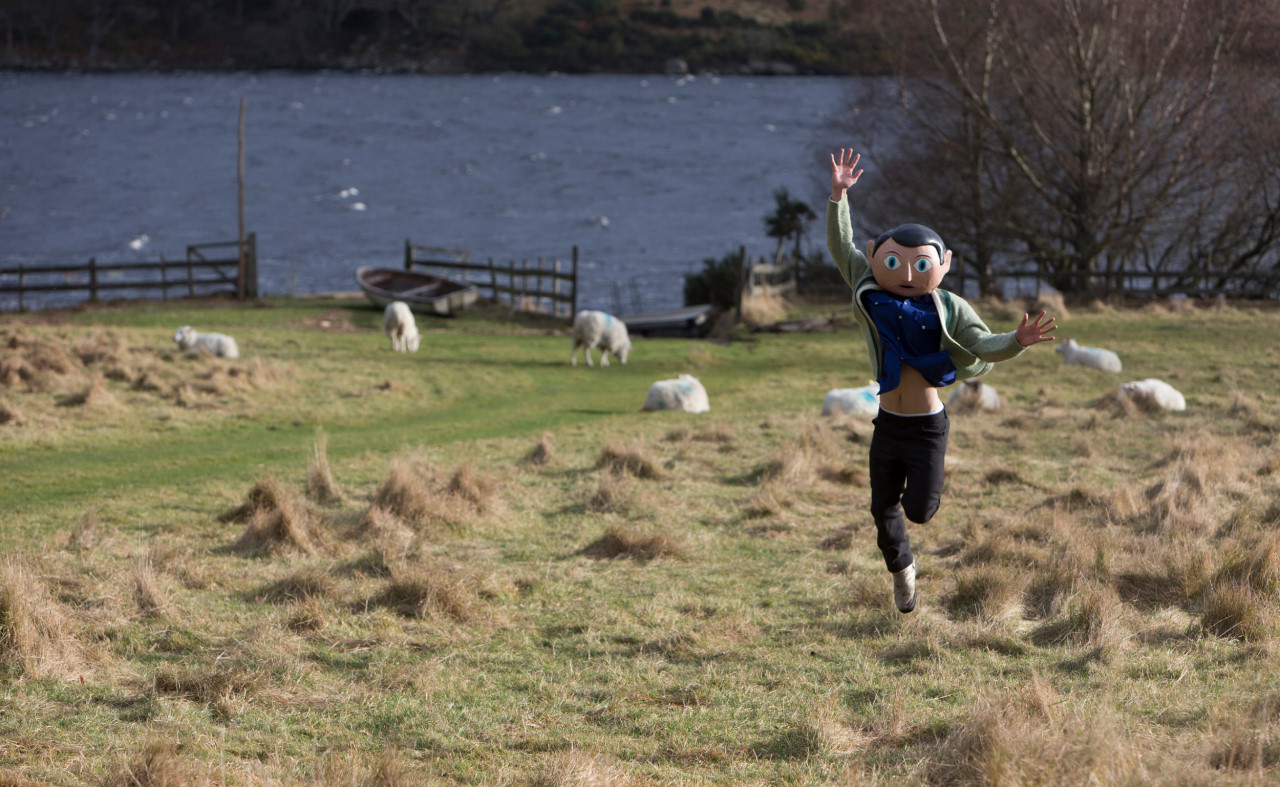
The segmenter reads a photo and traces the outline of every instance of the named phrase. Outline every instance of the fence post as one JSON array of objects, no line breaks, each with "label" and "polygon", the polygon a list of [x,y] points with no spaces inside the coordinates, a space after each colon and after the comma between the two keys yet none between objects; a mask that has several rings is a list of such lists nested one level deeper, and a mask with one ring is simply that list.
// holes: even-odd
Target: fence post
[{"label": "fence post", "polygon": [[543,280],[544,256],[540,255],[538,259],[536,281],[535,310],[542,310],[544,301],[543,296]]},{"label": "fence post", "polygon": [[746,279],[746,273],[747,267],[746,262],[745,247],[743,244],[739,251],[739,272],[734,307],[736,308],[739,319],[741,315],[742,302]]},{"label": "fence post", "polygon": [[96,257],[91,257],[89,263],[90,285],[90,293],[89,302],[96,303],[98,299],[97,294],[97,264]]},{"label": "fence post", "polygon": [[579,249],[577,245],[572,246],[572,278],[571,282],[572,290],[572,300],[569,318],[571,320],[576,316],[578,309],[578,277]]},{"label": "fence post", "polygon": [[193,250],[192,247],[188,246],[186,264],[188,289],[189,297],[194,297],[194,287],[193,264],[192,258],[193,254]]},{"label": "fence post", "polygon": [[1041,289],[1044,276],[1044,264],[1042,259],[1037,262],[1037,272],[1035,296],[1038,301],[1041,297]]},{"label": "fence post", "polygon": [[410,239],[406,238],[405,241],[404,264],[404,269],[407,271],[412,269],[412,249]]},{"label": "fence post", "polygon": [[258,258],[255,231],[247,234],[246,245],[246,276],[245,289],[247,297],[255,299],[259,298]]},{"label": "fence post", "polygon": [[161,253],[160,258],[161,267],[160,267],[162,283],[161,292],[162,290],[162,301],[167,301],[167,264],[164,255]]},{"label": "fence post", "polygon": [[21,312],[25,310],[24,303],[25,268],[24,263],[19,265],[18,284],[18,311]]},{"label": "fence post", "polygon": [[558,318],[561,311],[559,298],[561,290],[561,281],[559,277],[561,272],[561,260],[555,259],[553,266],[553,270],[555,277],[553,280],[553,298],[552,300],[554,316]]},{"label": "fence post", "polygon": [[488,265],[490,276],[491,300],[496,304],[498,300],[497,297],[497,290],[496,271],[494,261],[492,257],[488,257]]}]

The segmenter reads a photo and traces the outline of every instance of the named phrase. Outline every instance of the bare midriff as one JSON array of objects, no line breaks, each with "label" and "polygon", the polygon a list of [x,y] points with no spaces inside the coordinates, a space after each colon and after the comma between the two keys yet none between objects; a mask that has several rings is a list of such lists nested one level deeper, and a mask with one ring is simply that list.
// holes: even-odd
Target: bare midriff
[{"label": "bare midriff", "polygon": [[901,368],[899,387],[889,391],[880,393],[880,403],[881,407],[892,412],[904,415],[915,415],[937,412],[942,408],[937,389],[928,382],[920,373],[904,363]]}]

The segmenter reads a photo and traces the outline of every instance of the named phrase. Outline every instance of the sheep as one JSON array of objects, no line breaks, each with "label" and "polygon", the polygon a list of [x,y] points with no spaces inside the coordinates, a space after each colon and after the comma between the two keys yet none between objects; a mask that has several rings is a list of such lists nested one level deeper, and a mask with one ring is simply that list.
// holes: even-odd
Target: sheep
[{"label": "sheep", "polygon": [[995,388],[978,379],[967,379],[954,389],[947,401],[948,410],[957,413],[962,413],[978,411],[995,411],[1001,409],[1002,402]]},{"label": "sheep", "polygon": [[1065,365],[1080,365],[1106,372],[1121,372],[1121,360],[1114,352],[1104,349],[1081,346],[1077,344],[1073,338],[1068,338],[1056,348],[1056,352],[1064,356]]},{"label": "sheep", "polygon": [[384,311],[383,322],[384,331],[391,340],[393,352],[415,352],[419,349],[420,338],[412,312],[406,303],[399,301],[393,301],[387,305]]},{"label": "sheep", "polygon": [[642,410],[646,411],[669,410],[678,410],[691,413],[699,413],[708,412],[710,408],[707,392],[699,380],[690,375],[682,374],[676,379],[663,380],[652,383]]},{"label": "sheep", "polygon": [[879,410],[878,383],[873,381],[869,385],[857,388],[835,389],[828,392],[825,397],[822,410],[822,416],[828,416],[840,413],[845,413],[857,416],[872,417],[876,416]]},{"label": "sheep", "polygon": [[602,348],[600,366],[609,366],[608,354],[612,352],[625,366],[631,345],[626,325],[620,320],[604,312],[584,310],[577,313],[573,322],[573,348],[571,354],[571,365],[576,367],[578,347],[582,346],[587,365],[593,366],[591,350],[596,347]]},{"label": "sheep", "polygon": [[1182,411],[1186,409],[1185,397],[1166,382],[1152,378],[1140,381],[1134,381],[1123,384],[1117,394],[1117,401],[1122,402],[1128,399],[1144,410],[1152,410],[1159,409],[1177,411]]},{"label": "sheep", "polygon": [[197,331],[190,326],[182,326],[175,331],[174,340],[181,351],[189,353],[208,353],[214,356],[232,359],[239,359],[238,347],[235,340],[231,337],[220,333],[202,333]]}]

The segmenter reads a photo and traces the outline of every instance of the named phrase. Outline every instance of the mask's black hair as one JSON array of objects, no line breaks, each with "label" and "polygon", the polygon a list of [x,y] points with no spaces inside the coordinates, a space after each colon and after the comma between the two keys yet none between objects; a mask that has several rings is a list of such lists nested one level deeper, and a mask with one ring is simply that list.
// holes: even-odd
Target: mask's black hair
[{"label": "mask's black hair", "polygon": [[919,224],[903,224],[881,234],[877,239],[872,250],[873,255],[884,242],[891,239],[905,247],[912,248],[928,245],[934,247],[938,253],[939,264],[945,262],[946,248],[941,238],[934,230]]}]

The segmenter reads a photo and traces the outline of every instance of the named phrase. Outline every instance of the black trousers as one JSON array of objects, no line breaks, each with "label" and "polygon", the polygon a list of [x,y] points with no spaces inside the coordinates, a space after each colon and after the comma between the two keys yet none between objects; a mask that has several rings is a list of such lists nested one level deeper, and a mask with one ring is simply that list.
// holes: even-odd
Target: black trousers
[{"label": "black trousers", "polygon": [[869,452],[871,510],[877,529],[877,542],[890,572],[897,572],[911,565],[914,560],[904,518],[918,524],[928,523],[940,505],[944,478],[944,462],[950,423],[946,411],[924,416],[903,416],[881,410],[873,422],[875,426]]}]

